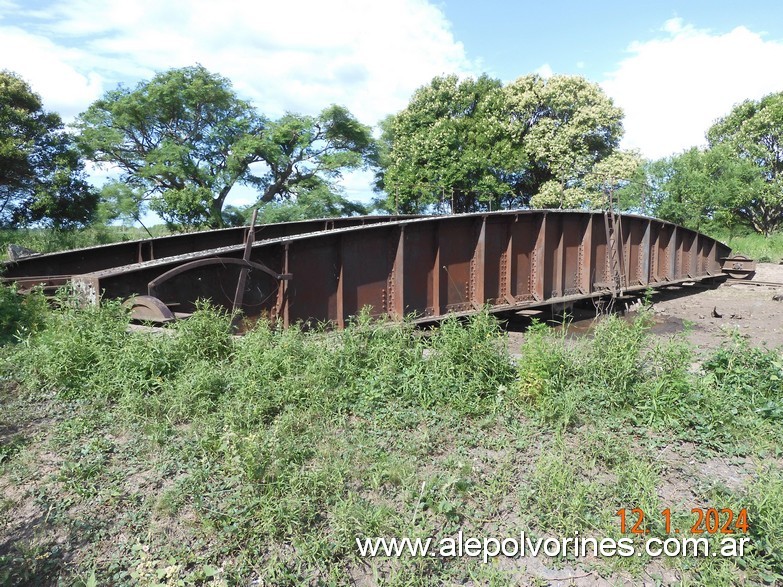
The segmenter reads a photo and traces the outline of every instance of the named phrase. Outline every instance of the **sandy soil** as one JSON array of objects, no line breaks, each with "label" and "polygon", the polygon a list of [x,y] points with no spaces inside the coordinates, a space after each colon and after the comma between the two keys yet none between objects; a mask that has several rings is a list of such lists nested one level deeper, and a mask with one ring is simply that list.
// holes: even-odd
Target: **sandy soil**
[{"label": "sandy soil", "polygon": [[[772,348],[783,346],[783,300],[783,265],[759,264],[755,277],[747,281],[728,281],[715,289],[683,288],[660,294],[654,299],[653,308],[658,323],[654,329],[660,334],[666,334],[667,329],[660,326],[670,324],[670,331],[676,331],[678,326],[692,326],[685,329],[687,338],[701,351],[717,347],[734,331],[749,339],[753,345],[766,345]],[[762,285],[758,282],[775,282],[781,285]]]}]

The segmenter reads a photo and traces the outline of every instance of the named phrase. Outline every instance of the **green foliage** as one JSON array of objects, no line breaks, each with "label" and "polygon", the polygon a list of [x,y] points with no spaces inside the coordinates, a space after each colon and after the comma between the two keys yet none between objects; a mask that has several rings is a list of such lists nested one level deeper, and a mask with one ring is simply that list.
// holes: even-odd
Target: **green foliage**
[{"label": "green foliage", "polygon": [[527,203],[549,181],[557,182],[565,189],[583,188],[589,190],[594,186],[584,183],[591,172],[599,173],[589,184],[605,182],[611,176],[610,184],[622,179],[627,172],[617,159],[611,167],[614,171],[594,169],[597,164],[614,153],[622,136],[622,112],[603,92],[598,85],[578,76],[555,76],[545,79],[537,75],[529,75],[518,78],[503,89],[503,105],[500,113],[501,129],[500,139],[507,137],[511,142],[507,150],[513,158],[511,164],[504,167],[507,179],[522,204]]},{"label": "green foliage", "polygon": [[502,85],[485,75],[460,81],[456,75],[434,78],[430,84],[419,89],[413,96],[408,107],[384,125],[385,156],[381,162],[386,164],[379,179],[388,195],[384,205],[387,209],[407,213],[419,212],[430,206],[440,207],[450,206],[453,198],[455,212],[475,211],[487,206],[488,202],[510,194],[510,189],[494,171],[493,150],[490,146],[495,134],[489,109]]},{"label": "green foliage", "polygon": [[770,583],[783,581],[783,552],[780,547],[783,542],[783,476],[780,471],[766,471],[766,474],[759,475],[747,489],[743,498],[738,505],[748,507],[748,514],[751,525],[751,535],[754,540],[754,549],[761,560],[761,578]]},{"label": "green foliage", "polygon": [[298,199],[313,193],[309,200],[327,202],[341,199],[333,181],[340,178],[343,171],[362,168],[373,149],[373,141],[370,128],[362,124],[343,106],[331,105],[315,117],[289,113],[278,120],[269,123],[260,137],[262,141],[260,155],[266,166],[266,173],[251,181],[260,191],[259,202],[267,203],[282,199]]},{"label": "green foliage", "polygon": [[750,161],[735,158],[726,147],[722,145],[704,151],[694,148],[675,156],[650,163],[647,167],[647,183],[641,187],[644,211],[663,219],[697,230],[731,228],[743,220],[736,212],[737,204],[761,187],[761,178]]},{"label": "green foliage", "polygon": [[597,501],[598,485],[585,480],[580,473],[580,465],[574,455],[569,453],[560,441],[553,450],[542,455],[536,463],[530,493],[530,506],[544,515],[538,520],[541,528],[550,529],[563,536],[573,536],[575,532],[582,531],[591,525],[588,520]]},{"label": "green foliage", "polygon": [[81,159],[70,135],[64,131],[62,121],[57,114],[44,111],[40,98],[21,77],[7,71],[0,71],[0,226],[45,225],[58,228],[69,228],[87,225],[93,221],[98,201],[97,193],[86,182]]},{"label": "green foliage", "polygon": [[40,291],[35,291],[25,297],[17,293],[15,287],[0,284],[0,346],[16,340],[21,340],[43,328],[48,313],[48,309],[45,298]]},{"label": "green foliage", "polygon": [[[80,308],[66,298],[49,328],[27,343],[23,357],[22,378],[31,389],[53,389],[69,397],[123,398],[148,415],[176,404],[186,412],[200,409],[200,394],[204,394],[213,408],[218,400],[236,403],[237,421],[248,413],[259,415],[280,413],[288,405],[316,401],[323,410],[337,411],[356,405],[371,407],[384,400],[390,390],[404,401],[423,406],[447,405],[462,413],[478,413],[496,405],[511,382],[514,372],[496,321],[487,312],[470,319],[465,327],[454,319],[446,320],[437,334],[430,337],[415,336],[411,327],[397,328],[376,323],[364,315],[342,333],[274,329],[263,322],[240,340],[232,339],[230,315],[204,304],[187,320],[178,323],[170,336],[164,334],[151,340],[145,335],[125,332],[129,318],[119,305],[107,304],[102,308]],[[230,389],[235,390],[230,397],[222,397]]]},{"label": "green foliage", "polygon": [[765,261],[778,262],[783,260],[783,233],[775,233],[767,236],[754,232],[739,231],[711,230],[710,235],[730,246],[735,254],[743,254],[753,259],[760,261]]},{"label": "green foliage", "polygon": [[258,189],[260,202],[267,203],[324,191],[336,197],[334,182],[344,170],[360,168],[372,144],[370,129],[360,123],[343,107],[332,105],[315,117],[289,113],[276,121],[269,121],[234,93],[229,80],[211,73],[201,65],[169,70],[141,83],[133,90],[121,87],[106,94],[79,117],[76,126],[80,132],[79,141],[88,156],[96,162],[117,166],[124,172],[120,183],[109,183],[104,189],[104,212],[106,217],[139,220],[146,205],[172,225],[195,226],[208,224],[214,227],[226,224],[223,213],[227,196],[235,185],[247,185]]},{"label": "green foliage", "polygon": [[584,204],[590,190],[601,190],[625,179],[628,171],[618,158],[594,176],[589,176],[595,165],[614,153],[622,133],[621,112],[597,86],[579,77],[557,76],[547,79],[534,75],[522,77],[504,87],[500,82],[484,75],[476,79],[459,80],[456,76],[437,77],[415,93],[406,109],[382,124],[383,135],[374,161],[381,169],[376,186],[388,194],[382,205],[389,210],[416,212],[431,208],[467,212],[501,207],[527,205],[539,192],[538,204],[574,206]]},{"label": "green foliage", "polygon": [[105,371],[114,371],[117,352],[121,347],[129,320],[126,312],[118,303],[108,302],[101,308],[90,306],[82,308],[76,298],[70,297],[68,291],[62,290],[59,296],[60,311],[51,314],[46,327],[36,336],[26,340],[23,351],[18,353],[26,359],[18,365],[19,371],[18,377],[32,390],[39,392],[52,390],[62,393],[64,397],[111,396],[113,391],[102,386],[103,381],[96,374],[102,375]]},{"label": "green foliage", "polygon": [[[152,208],[169,223],[190,225],[206,223],[221,225],[220,212],[231,188],[237,183],[249,183],[251,175],[250,164],[259,161],[260,140],[256,137],[266,123],[249,104],[236,96],[228,80],[209,72],[202,65],[160,72],[151,80],[142,82],[133,90],[121,87],[108,92],[79,116],[76,126],[80,133],[78,140],[88,157],[95,162],[118,166],[123,172],[122,181],[136,192],[144,194]],[[138,208],[130,214],[140,215]]]},{"label": "green foliage", "polygon": [[752,411],[761,417],[777,423],[783,422],[783,354],[777,351],[750,346],[747,341],[739,337],[735,337],[728,343],[723,345],[704,365],[705,371],[713,375],[720,390],[728,396],[733,397],[733,404]]},{"label": "green foliage", "polygon": [[427,340],[428,357],[426,361],[419,361],[414,375],[409,382],[404,382],[406,390],[426,406],[448,403],[463,413],[478,415],[488,409],[493,409],[506,400],[507,387],[512,383],[514,370],[507,351],[505,337],[493,316],[485,311],[467,320],[464,326],[455,318],[448,318],[442,322],[437,333]]},{"label": "green foliage", "polygon": [[783,91],[766,96],[758,101],[748,100],[734,107],[730,113],[710,128],[707,135],[711,148],[725,147],[726,151],[746,169],[753,180],[744,183],[743,189],[737,191],[731,201],[731,210],[758,231],[766,235],[783,226],[783,141]]},{"label": "green foliage", "polygon": [[783,92],[766,96],[759,101],[746,101],[738,105],[726,116],[714,124],[707,133],[709,147],[705,150],[693,148],[680,154],[647,164],[646,181],[636,184],[631,191],[633,199],[642,202],[641,208],[661,218],[699,230],[733,230],[741,225],[768,236],[783,225],[783,159],[780,138],[783,128]]},{"label": "green foliage", "polygon": [[538,325],[532,329],[521,349],[517,387],[521,396],[538,407],[540,417],[545,421],[565,428],[583,423],[584,419],[595,413],[615,412],[633,406],[637,409],[644,410],[642,394],[648,375],[644,367],[649,358],[646,353],[648,341],[649,315],[644,311],[630,323],[612,315],[595,326],[592,340],[573,344],[561,335],[555,335],[543,325]]}]

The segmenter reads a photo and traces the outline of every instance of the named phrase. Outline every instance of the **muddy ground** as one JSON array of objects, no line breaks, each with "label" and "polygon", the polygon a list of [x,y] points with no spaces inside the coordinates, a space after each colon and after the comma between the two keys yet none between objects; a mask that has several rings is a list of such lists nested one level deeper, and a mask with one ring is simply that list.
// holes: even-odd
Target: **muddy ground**
[{"label": "muddy ground", "polygon": [[[662,323],[676,324],[682,321],[684,326],[692,326],[685,329],[687,338],[700,350],[715,348],[734,331],[749,339],[753,345],[766,345],[772,349],[783,345],[783,300],[783,264],[759,264],[753,279],[740,281],[727,281],[716,289],[698,290],[690,295],[679,295],[664,293],[655,300],[653,306],[657,319]],[[782,285],[762,285],[758,282],[775,282]]]},{"label": "muddy ground", "polygon": [[[652,299],[652,308],[656,319],[651,331],[657,336],[668,337],[675,335],[685,336],[699,354],[717,348],[735,332],[749,340],[751,344],[771,348],[783,347],[783,264],[759,263],[754,277],[749,280],[729,280],[714,288],[699,284],[668,288],[655,293]],[[599,311],[590,301],[568,309],[569,320],[568,333],[577,337],[589,334]],[[524,331],[530,323],[530,315],[513,321],[508,324],[510,350],[515,354],[524,337]],[[533,317],[559,322],[563,317],[542,313]],[[638,304],[631,303],[625,316],[631,319]],[[774,282],[781,285],[767,285],[762,283]]]}]

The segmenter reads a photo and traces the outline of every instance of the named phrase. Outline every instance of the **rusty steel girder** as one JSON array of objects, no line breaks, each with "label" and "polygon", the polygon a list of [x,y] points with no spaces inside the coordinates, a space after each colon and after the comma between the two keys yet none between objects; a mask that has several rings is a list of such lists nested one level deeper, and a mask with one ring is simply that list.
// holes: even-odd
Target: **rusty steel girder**
[{"label": "rusty steel girder", "polygon": [[[450,313],[469,314],[487,306],[496,313],[604,296],[617,296],[677,284],[722,278],[721,261],[732,253],[726,245],[697,232],[649,217],[596,212],[542,210],[528,210],[446,216],[402,218],[343,219],[323,230],[325,221],[261,227],[237,241],[208,248],[217,238],[208,232],[185,235],[199,244],[186,253],[173,246],[162,256],[158,239],[133,243],[117,257],[116,265],[69,275],[71,283],[85,298],[97,303],[102,298],[139,299],[139,318],[149,319],[158,306],[167,319],[192,312],[197,300],[205,298],[225,307],[241,309],[246,315],[280,320],[286,325],[298,322],[330,322],[341,328],[365,307],[372,316],[397,319],[413,314],[417,322],[435,321]],[[131,246],[140,251],[152,241],[158,257],[126,262]],[[88,249],[82,249],[80,260],[68,268],[91,267]],[[24,266],[35,258],[15,263],[16,279],[26,279]],[[56,254],[47,256],[50,268],[56,261]]]},{"label": "rusty steel girder", "polygon": [[[47,254],[35,254],[4,263],[3,275],[5,281],[14,280],[21,284],[34,283],[36,279],[49,279],[84,274],[126,265],[234,245],[241,246],[247,241],[248,227],[230,228],[180,234],[108,244]],[[389,222],[417,216],[357,216],[353,217],[318,219],[259,225],[255,226],[254,235],[256,239],[271,239],[318,231],[326,231],[339,228]]]}]

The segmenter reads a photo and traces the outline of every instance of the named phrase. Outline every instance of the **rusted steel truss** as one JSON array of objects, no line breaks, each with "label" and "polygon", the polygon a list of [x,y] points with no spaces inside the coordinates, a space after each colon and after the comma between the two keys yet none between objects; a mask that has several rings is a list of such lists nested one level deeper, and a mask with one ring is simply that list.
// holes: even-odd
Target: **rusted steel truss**
[{"label": "rusted steel truss", "polygon": [[[101,297],[128,299],[141,318],[151,319],[158,310],[165,320],[193,310],[196,300],[207,298],[230,309],[239,307],[246,315],[280,319],[286,325],[301,321],[329,321],[340,327],[366,307],[372,316],[399,319],[413,313],[417,321],[434,321],[450,313],[469,314],[487,305],[495,313],[603,296],[615,296],[682,283],[722,278],[721,261],[731,253],[727,246],[699,233],[652,218],[596,212],[531,210],[417,218],[375,217],[323,226],[324,221],[260,227],[234,242],[210,248],[205,245],[217,242],[211,232],[188,235],[199,244],[184,254],[174,246],[165,257],[157,240],[132,243],[136,250],[158,250],[158,257],[128,260],[125,248],[113,266],[87,271],[68,270],[72,284],[86,298],[97,303]],[[40,270],[32,258],[11,266],[7,277],[30,281],[31,271]],[[101,248],[81,250],[81,267],[91,267],[88,254]],[[46,255],[50,266],[58,255]]]}]

